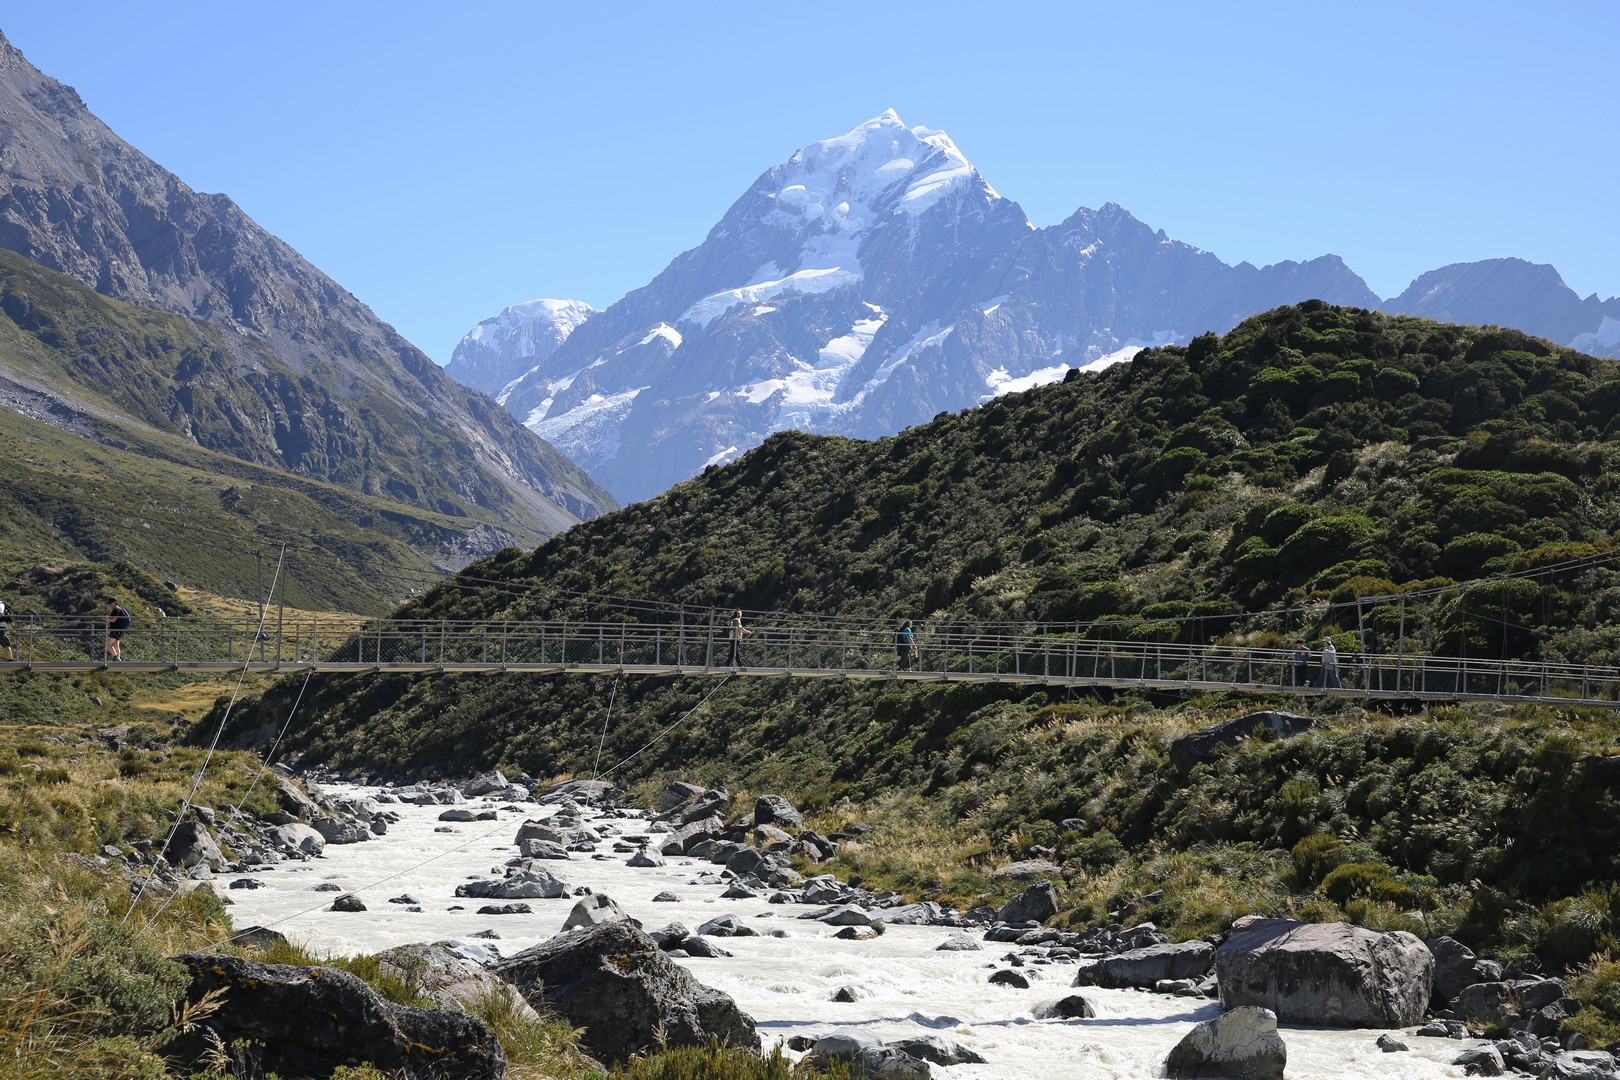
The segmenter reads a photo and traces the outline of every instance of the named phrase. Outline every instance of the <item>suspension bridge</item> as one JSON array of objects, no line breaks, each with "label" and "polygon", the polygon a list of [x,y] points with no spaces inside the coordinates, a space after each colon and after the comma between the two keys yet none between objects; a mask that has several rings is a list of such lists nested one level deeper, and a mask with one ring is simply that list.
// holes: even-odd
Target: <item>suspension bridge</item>
[{"label": "suspension bridge", "polygon": [[210,672],[372,674],[596,674],[786,678],[817,677],[902,683],[964,682],[1159,690],[1187,693],[1284,691],[1370,699],[1483,700],[1620,708],[1620,670],[1607,667],[1512,660],[1377,653],[1341,653],[1338,674],[1343,687],[1321,687],[1318,655],[1302,678],[1288,649],[1095,640],[1068,628],[1007,624],[953,624],[923,628],[915,661],[901,662],[890,627],[754,622],[733,666],[724,621],[468,621],[302,617],[294,619],[162,618],[139,623],[123,634],[121,660],[107,657],[105,618],[30,617],[13,622],[10,632],[16,659],[0,662],[0,674]]}]

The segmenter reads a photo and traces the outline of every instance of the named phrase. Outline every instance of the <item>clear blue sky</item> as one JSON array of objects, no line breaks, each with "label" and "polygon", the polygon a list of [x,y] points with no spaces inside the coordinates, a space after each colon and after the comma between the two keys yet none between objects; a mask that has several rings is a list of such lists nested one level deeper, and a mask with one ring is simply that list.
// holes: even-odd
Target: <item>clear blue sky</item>
[{"label": "clear blue sky", "polygon": [[1553,264],[1578,293],[1620,294],[1620,79],[1614,67],[1620,4],[1611,0],[1271,3],[1037,2],[872,4],[437,2],[360,0],[253,2],[38,0],[5,6],[0,28],[43,72],[72,85],[116,132],[198,190],[225,193],[442,363],[465,331],[508,304],[545,296],[610,304],[696,243],[760,173],[809,141],[835,136],[892,106],[907,123],[946,130],[987,179],[1042,227],[1113,200],[1150,225],[1235,263],[1340,255],[1383,297],[1398,293],[1418,273],[1449,263],[1510,255]]}]

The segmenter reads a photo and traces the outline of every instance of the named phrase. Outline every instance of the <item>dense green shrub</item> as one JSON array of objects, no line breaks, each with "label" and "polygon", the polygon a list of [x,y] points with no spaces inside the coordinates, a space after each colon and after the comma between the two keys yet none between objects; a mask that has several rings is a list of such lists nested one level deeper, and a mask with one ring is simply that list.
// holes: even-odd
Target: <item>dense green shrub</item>
[{"label": "dense green shrub", "polygon": [[1577,1015],[1566,1022],[1565,1029],[1583,1034],[1591,1045],[1604,1045],[1620,1041],[1620,961],[1607,954],[1595,957],[1571,978],[1571,993],[1583,1004]]},{"label": "dense green shrub", "polygon": [[1394,868],[1380,863],[1344,863],[1333,868],[1321,879],[1321,892],[1341,905],[1346,905],[1353,899],[1366,899],[1408,907],[1418,901],[1416,891],[1396,879]]},{"label": "dense green shrub", "polygon": [[1344,861],[1344,844],[1338,837],[1323,833],[1315,833],[1302,838],[1291,849],[1290,855],[1297,883],[1303,888],[1314,888],[1320,884],[1327,873],[1339,867]]}]

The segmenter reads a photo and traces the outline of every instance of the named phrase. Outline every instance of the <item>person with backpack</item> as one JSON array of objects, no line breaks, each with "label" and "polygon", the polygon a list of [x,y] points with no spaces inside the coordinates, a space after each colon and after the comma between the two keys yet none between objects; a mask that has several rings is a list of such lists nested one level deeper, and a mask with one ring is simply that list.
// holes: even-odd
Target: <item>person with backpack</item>
[{"label": "person with backpack", "polygon": [[1311,652],[1304,641],[1297,641],[1292,654],[1293,676],[1293,686],[1298,687],[1309,687],[1311,683],[1310,674]]},{"label": "person with backpack", "polygon": [[110,661],[121,661],[121,640],[131,624],[131,615],[115,598],[111,602],[107,617],[108,627],[106,644],[107,656]]},{"label": "person with backpack", "polygon": [[10,635],[10,630],[12,619],[12,613],[10,607],[4,602],[0,600],[0,646],[4,651],[6,661],[15,662],[15,651]]},{"label": "person with backpack", "polygon": [[905,618],[896,631],[895,640],[897,667],[899,671],[910,671],[914,660],[919,656],[911,620]]}]

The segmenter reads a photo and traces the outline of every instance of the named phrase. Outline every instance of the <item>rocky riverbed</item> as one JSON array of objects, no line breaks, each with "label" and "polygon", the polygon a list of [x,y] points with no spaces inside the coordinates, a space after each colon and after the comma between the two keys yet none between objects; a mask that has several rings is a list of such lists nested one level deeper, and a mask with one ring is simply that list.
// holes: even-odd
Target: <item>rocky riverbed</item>
[{"label": "rocky riverbed", "polygon": [[[936,1075],[969,1078],[1048,1076],[1146,1077],[1162,1075],[1169,1051],[1198,1023],[1220,1016],[1220,1005],[1208,998],[1074,985],[1077,963],[1046,948],[983,940],[983,930],[934,925],[887,925],[881,935],[848,941],[836,935],[849,929],[806,918],[827,906],[772,901],[771,888],[740,897],[732,876],[710,862],[690,857],[641,858],[638,837],[660,837],[643,814],[580,809],[580,824],[604,832],[594,851],[567,851],[540,864],[566,887],[559,898],[500,899],[457,896],[457,887],[506,879],[522,823],[555,818],[558,808],[498,796],[424,805],[405,801],[392,789],[329,784],[322,793],[354,807],[374,799],[387,832],[361,843],[326,844],[318,857],[285,859],[216,878],[212,885],[230,899],[236,926],[269,925],[314,950],[340,954],[370,953],[409,943],[455,940],[508,957],[557,934],[583,891],[608,896],[650,932],[676,922],[691,930],[730,915],[756,936],[703,935],[723,955],[677,959],[701,982],[730,994],[755,1021],[764,1042],[798,1046],[835,1028],[859,1028],[888,1042],[919,1035],[941,1035],[984,1057],[984,1063],[935,1067]],[[1397,1033],[1410,1050],[1388,1053],[1378,1045],[1381,1031],[1283,1027],[1289,1078],[1415,1078],[1464,1076],[1458,1055],[1477,1042]],[[1039,1019],[1055,1001],[1082,993],[1096,1015],[1083,1019]],[[979,949],[940,950],[949,937],[965,934]],[[479,913],[511,904],[530,909],[508,914]]]}]

